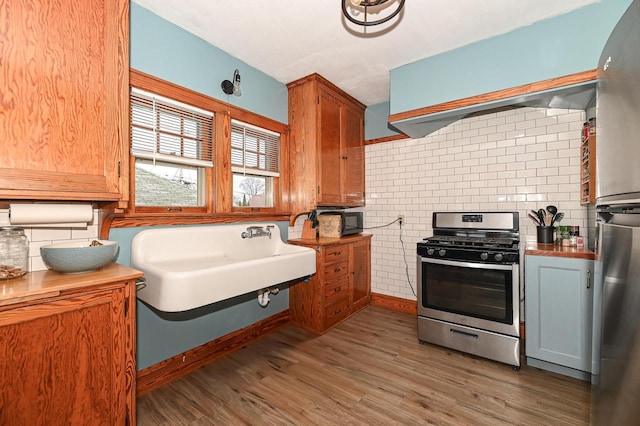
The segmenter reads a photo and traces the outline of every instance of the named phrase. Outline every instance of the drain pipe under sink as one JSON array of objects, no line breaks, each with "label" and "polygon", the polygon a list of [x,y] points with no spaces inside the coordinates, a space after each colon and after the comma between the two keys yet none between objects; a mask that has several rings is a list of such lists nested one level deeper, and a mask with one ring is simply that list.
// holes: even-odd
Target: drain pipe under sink
[{"label": "drain pipe under sink", "polygon": [[275,287],[271,288],[266,288],[258,290],[258,302],[261,307],[266,307],[269,303],[270,301],[269,296],[270,294],[274,294],[274,295],[279,293],[279,288]]}]

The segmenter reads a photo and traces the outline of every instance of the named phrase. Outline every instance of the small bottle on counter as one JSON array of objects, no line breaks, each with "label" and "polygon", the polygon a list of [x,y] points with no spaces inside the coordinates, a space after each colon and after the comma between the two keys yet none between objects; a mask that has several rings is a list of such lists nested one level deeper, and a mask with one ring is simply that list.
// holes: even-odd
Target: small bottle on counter
[{"label": "small bottle on counter", "polygon": [[579,234],[579,227],[577,226],[571,226],[569,232],[569,246],[573,247],[577,247],[577,242]]},{"label": "small bottle on counter", "polygon": [[22,227],[10,226],[0,227],[0,279],[6,279],[19,278],[27,273],[28,261],[28,250],[29,246],[27,238]]}]

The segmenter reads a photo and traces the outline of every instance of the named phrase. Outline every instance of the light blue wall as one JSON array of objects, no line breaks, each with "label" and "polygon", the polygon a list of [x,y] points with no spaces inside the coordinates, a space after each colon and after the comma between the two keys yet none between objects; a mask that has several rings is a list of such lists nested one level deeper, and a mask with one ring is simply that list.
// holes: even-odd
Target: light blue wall
[{"label": "light blue wall", "polygon": [[449,101],[584,71],[595,69],[602,49],[611,31],[632,0],[603,0],[597,3],[564,15],[536,23],[526,27],[431,57],[391,70],[390,75],[390,110],[392,114],[416,109]]},{"label": "light blue wall", "polygon": [[[284,123],[288,123],[288,95],[286,86],[216,47],[172,24],[134,3],[131,3],[131,24],[130,63],[132,68],[196,91],[220,100]],[[240,71],[241,79],[242,97],[228,96],[221,91],[220,83],[224,80],[231,80],[236,67]]]},{"label": "light blue wall", "polygon": [[[163,79],[283,123],[288,123],[288,93],[285,85],[139,6],[131,2],[131,23],[130,62],[132,68]],[[269,305],[265,309],[259,306],[256,293],[238,297],[184,313],[170,314],[158,312],[141,302],[137,302],[137,368],[142,369],[288,309],[288,290],[285,286],[279,294],[272,297]],[[119,242],[121,250],[116,262],[129,265],[132,238],[144,228],[117,228],[111,230],[109,238]],[[226,79],[231,80],[236,67],[241,73],[242,97],[228,96],[221,91],[220,82]],[[278,223],[284,242],[288,237],[288,222]]]},{"label": "light blue wall", "polygon": [[[217,338],[250,325],[288,309],[289,305],[288,286],[282,283],[279,293],[270,297],[270,303],[264,308],[257,303],[257,291],[244,295],[185,312],[177,313],[166,313],[158,311],[138,300],[137,305],[137,369],[140,370],[213,340]],[[140,227],[136,228],[115,228],[110,231],[109,239],[119,243],[120,249],[116,262],[127,266],[131,265],[131,243],[137,233],[151,227]],[[277,222],[283,241],[288,240],[288,222]]]},{"label": "light blue wall", "polygon": [[390,114],[390,102],[384,102],[377,104],[368,106],[365,111],[365,138],[366,140],[398,135],[398,131],[394,130],[388,122],[388,117]]}]

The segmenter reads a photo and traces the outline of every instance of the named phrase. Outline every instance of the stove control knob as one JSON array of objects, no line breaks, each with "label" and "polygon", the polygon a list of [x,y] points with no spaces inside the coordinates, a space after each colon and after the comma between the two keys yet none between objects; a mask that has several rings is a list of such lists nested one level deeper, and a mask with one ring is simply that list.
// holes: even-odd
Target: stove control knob
[{"label": "stove control knob", "polygon": [[446,254],[446,250],[444,249],[440,249],[438,253],[439,253],[440,256],[444,256]]},{"label": "stove control knob", "polygon": [[501,253],[497,253],[497,255],[496,253],[494,257],[495,259],[495,260],[499,262],[503,260],[503,255]]},{"label": "stove control knob", "polygon": [[430,257],[431,256],[434,254],[435,250],[433,248],[429,248],[428,250],[427,248],[427,253]]},{"label": "stove control knob", "polygon": [[484,252],[480,254],[481,261],[482,260],[487,260],[488,258],[488,253]]}]

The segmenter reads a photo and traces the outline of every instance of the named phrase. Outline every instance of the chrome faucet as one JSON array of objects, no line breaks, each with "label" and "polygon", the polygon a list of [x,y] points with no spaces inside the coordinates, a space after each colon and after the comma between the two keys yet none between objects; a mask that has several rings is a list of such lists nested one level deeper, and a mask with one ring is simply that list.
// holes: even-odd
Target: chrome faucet
[{"label": "chrome faucet", "polygon": [[261,226],[249,226],[245,232],[242,232],[241,236],[243,239],[248,238],[250,239],[254,237],[268,236],[271,240],[271,229],[274,228],[274,225],[267,225],[266,230]]}]

